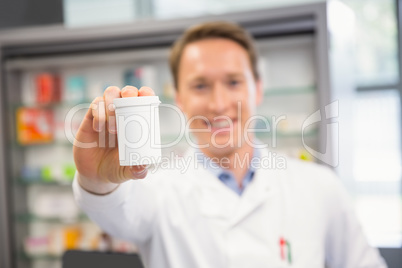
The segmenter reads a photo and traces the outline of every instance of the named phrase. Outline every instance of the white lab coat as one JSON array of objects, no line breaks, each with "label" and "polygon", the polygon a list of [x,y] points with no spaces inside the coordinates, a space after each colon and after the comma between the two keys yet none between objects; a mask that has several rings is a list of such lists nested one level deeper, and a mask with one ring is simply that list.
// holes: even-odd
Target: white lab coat
[{"label": "white lab coat", "polygon": [[[257,169],[253,179],[240,197],[195,161],[193,155],[194,151],[190,150],[186,156],[192,163],[187,171],[181,174],[177,169],[159,170],[154,174],[149,174],[146,179],[126,182],[110,194],[103,196],[92,195],[81,188],[75,178],[73,185],[74,193],[79,205],[100,227],[113,236],[131,241],[138,246],[145,266],[151,268],[231,268],[288,267],[311,268],[325,267],[338,268],[382,268],[386,266],[376,250],[368,246],[353,211],[350,200],[338,180],[329,169],[315,164],[288,159],[286,169]],[[287,257],[288,248],[285,248],[286,259],[282,259],[280,241],[281,236],[290,243],[291,265]],[[260,156],[266,156],[268,152],[261,149]]]}]

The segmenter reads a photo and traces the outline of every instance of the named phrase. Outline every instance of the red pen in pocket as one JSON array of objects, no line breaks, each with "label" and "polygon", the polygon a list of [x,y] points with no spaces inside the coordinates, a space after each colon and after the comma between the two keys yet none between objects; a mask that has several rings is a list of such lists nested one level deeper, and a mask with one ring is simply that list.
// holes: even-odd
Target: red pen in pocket
[{"label": "red pen in pocket", "polygon": [[292,261],[291,248],[290,243],[282,237],[281,236],[279,240],[280,252],[281,260],[284,261],[286,261],[287,259],[287,261],[290,265]]}]

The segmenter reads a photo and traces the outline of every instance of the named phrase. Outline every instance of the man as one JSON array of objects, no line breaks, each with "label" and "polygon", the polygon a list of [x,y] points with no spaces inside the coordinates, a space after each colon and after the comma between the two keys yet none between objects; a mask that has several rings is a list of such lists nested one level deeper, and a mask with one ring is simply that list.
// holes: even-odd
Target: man
[{"label": "man", "polygon": [[[173,168],[158,171],[144,180],[137,180],[147,177],[147,168],[142,166],[123,167],[119,165],[117,147],[83,149],[74,145],[74,155],[77,171],[73,186],[77,202],[89,216],[111,235],[132,241],[138,246],[145,266],[157,268],[168,267],[179,268],[207,267],[301,267],[309,268],[329,266],[333,268],[386,267],[377,251],[368,246],[351,208],[350,202],[336,177],[326,168],[313,164],[287,159],[285,168],[263,168],[260,160],[268,157],[269,152],[265,149],[258,149],[256,140],[247,121],[253,114],[262,97],[262,87],[257,70],[256,53],[250,36],[240,27],[231,23],[215,22],[192,27],[173,45],[170,63],[177,92],[176,102],[188,119],[198,144],[197,148],[189,150],[185,157],[191,164],[184,174]],[[115,98],[153,95],[152,89],[145,87],[138,89],[128,86],[121,89],[109,86],[102,97],[95,98],[75,138],[80,142],[93,142],[106,135],[106,139],[116,139],[116,127],[112,103]]]}]

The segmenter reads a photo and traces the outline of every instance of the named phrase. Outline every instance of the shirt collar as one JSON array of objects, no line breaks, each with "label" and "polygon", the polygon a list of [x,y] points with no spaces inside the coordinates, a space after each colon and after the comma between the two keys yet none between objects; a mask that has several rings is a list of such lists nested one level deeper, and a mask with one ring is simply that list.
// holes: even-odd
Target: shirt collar
[{"label": "shirt collar", "polygon": [[[197,148],[195,152],[196,158],[199,164],[200,164],[217,178],[230,188],[240,194],[244,189],[251,181],[257,168],[251,163],[261,157],[259,149],[253,148],[253,154],[245,164],[248,165],[248,169],[243,179],[242,183],[243,185],[242,189],[235,190],[235,182],[231,182],[226,179],[234,180],[233,174],[228,170],[226,170],[221,167],[212,159],[208,157]],[[242,159],[239,160],[243,163]]]}]

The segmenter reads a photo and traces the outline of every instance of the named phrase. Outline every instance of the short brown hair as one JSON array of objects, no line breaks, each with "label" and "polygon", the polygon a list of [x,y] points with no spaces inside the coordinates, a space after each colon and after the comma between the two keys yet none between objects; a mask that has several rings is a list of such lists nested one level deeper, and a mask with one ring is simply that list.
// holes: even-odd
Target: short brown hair
[{"label": "short brown hair", "polygon": [[221,21],[209,22],[194,26],[185,31],[183,35],[173,44],[170,54],[169,62],[176,90],[178,89],[178,73],[181,57],[186,46],[190,43],[210,38],[225,38],[234,41],[243,47],[247,52],[255,79],[259,78],[257,67],[257,55],[252,36],[242,27],[234,23]]}]

